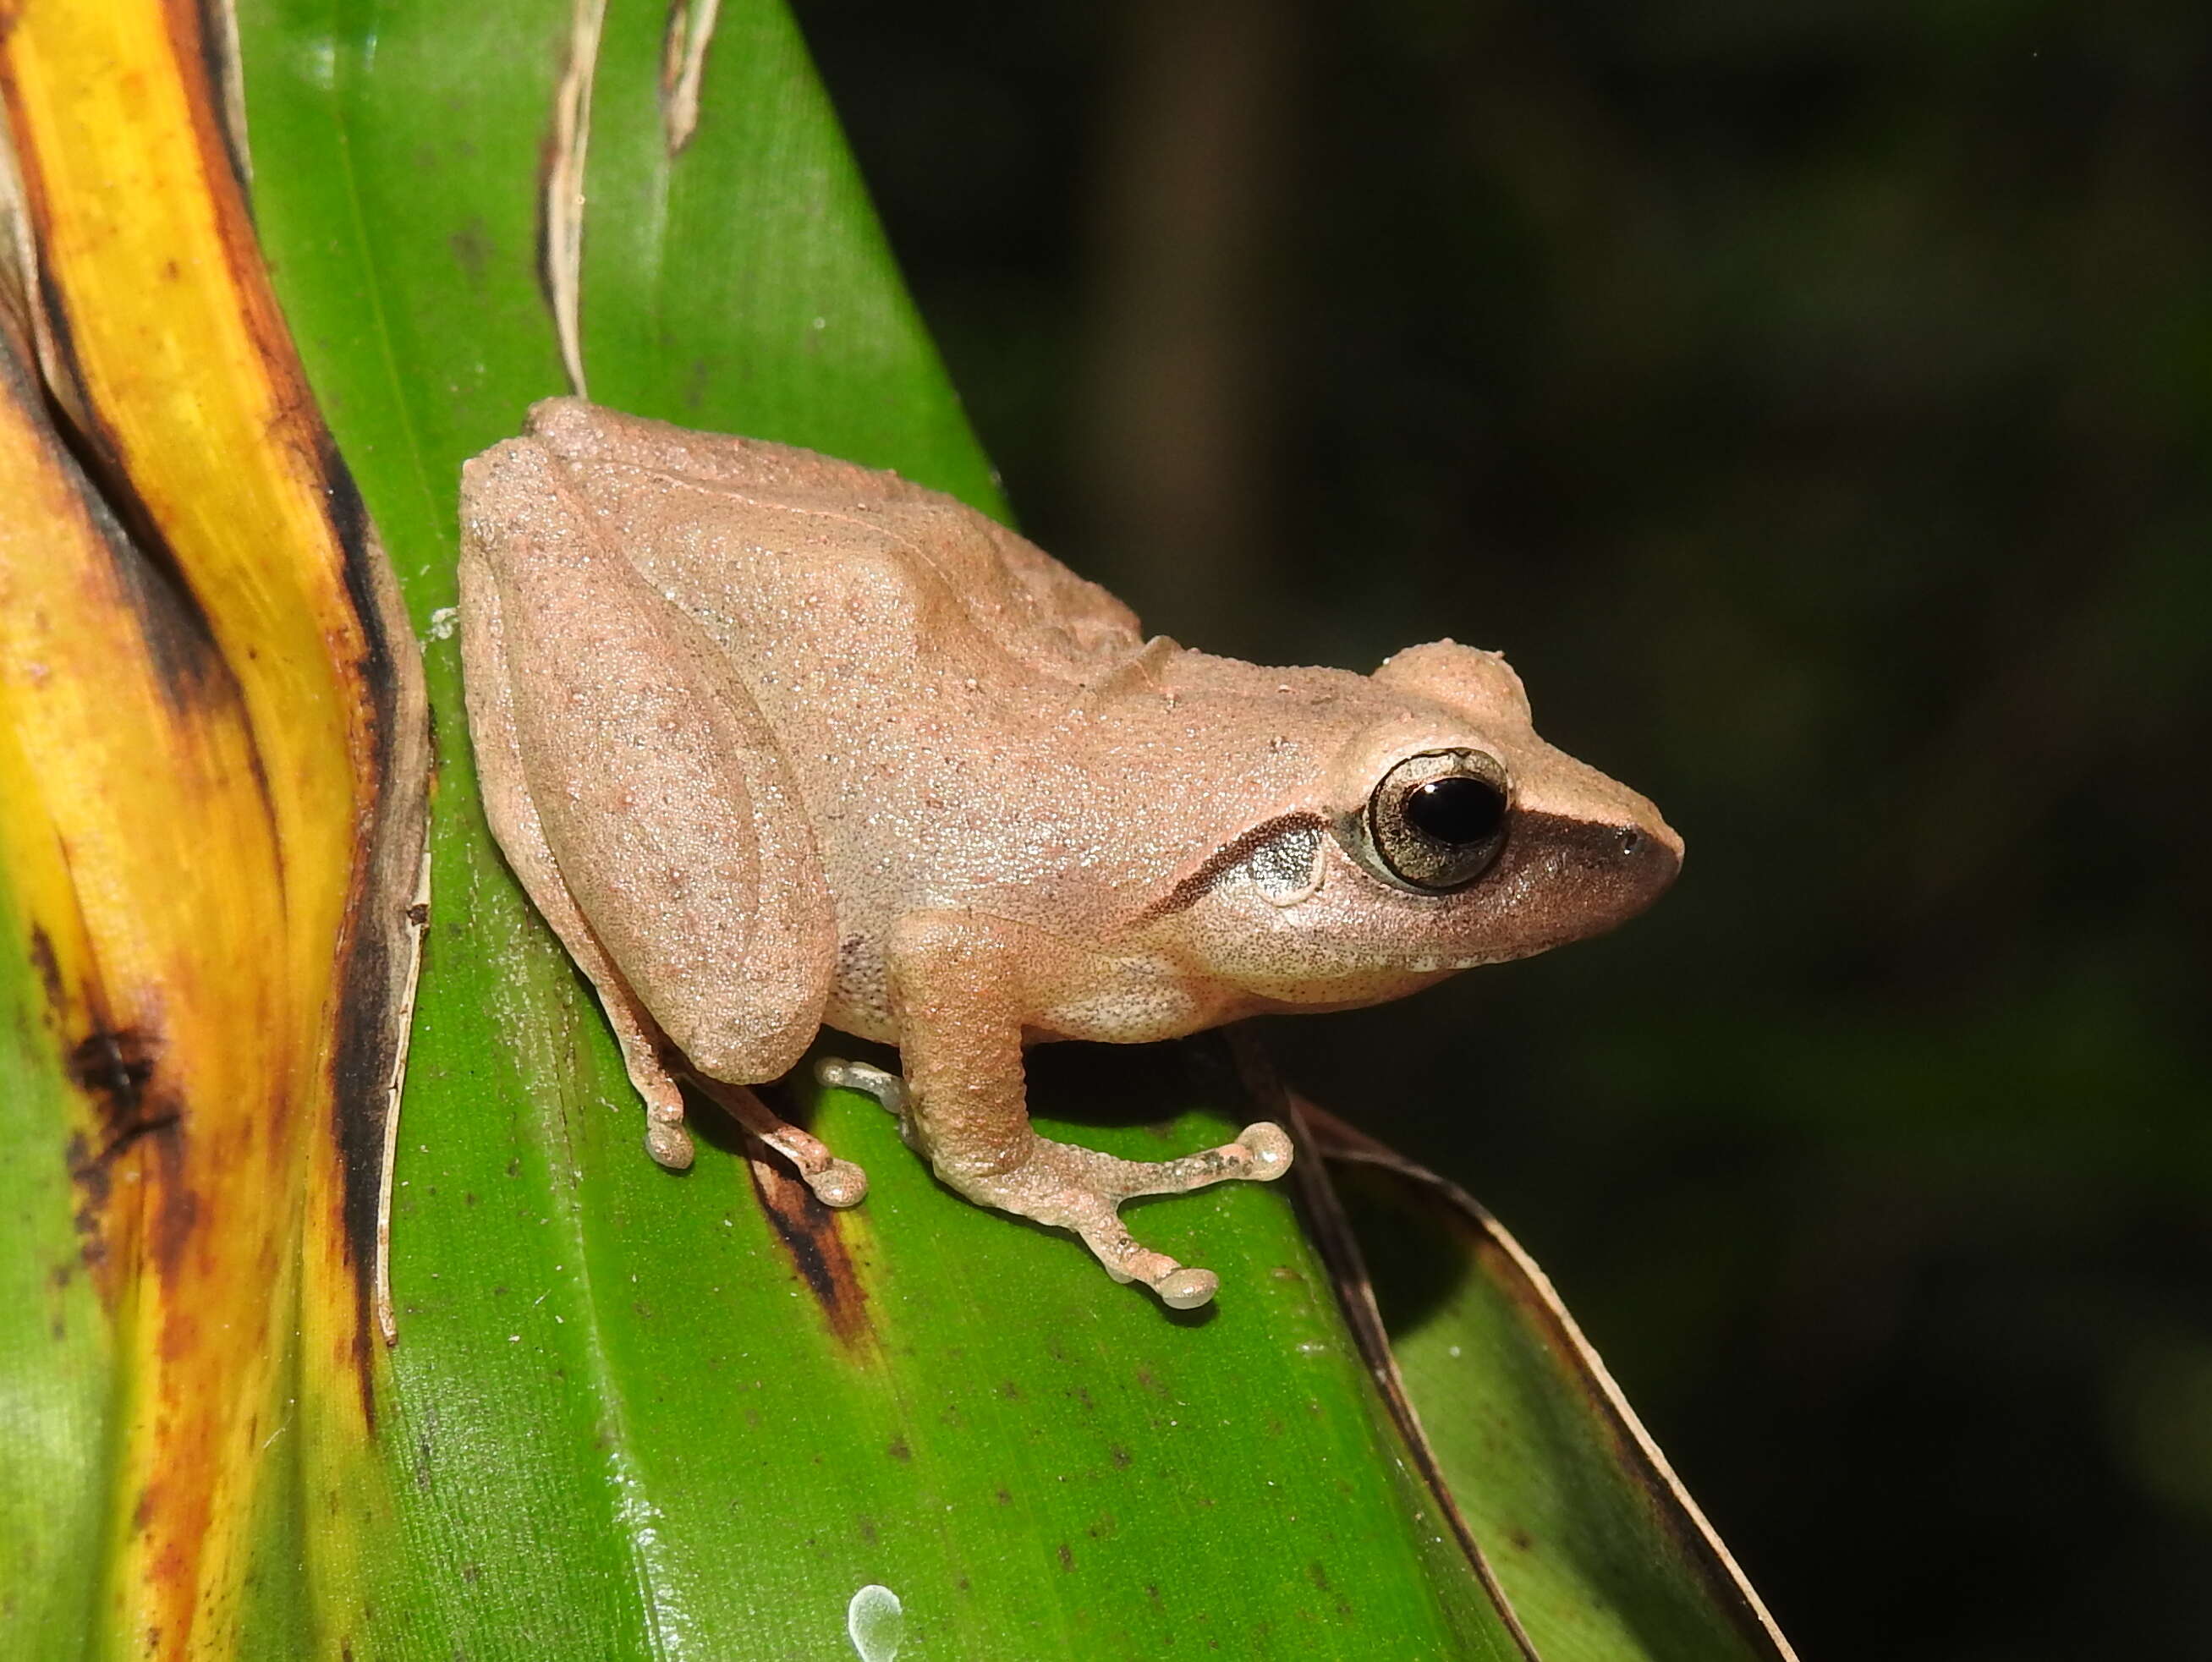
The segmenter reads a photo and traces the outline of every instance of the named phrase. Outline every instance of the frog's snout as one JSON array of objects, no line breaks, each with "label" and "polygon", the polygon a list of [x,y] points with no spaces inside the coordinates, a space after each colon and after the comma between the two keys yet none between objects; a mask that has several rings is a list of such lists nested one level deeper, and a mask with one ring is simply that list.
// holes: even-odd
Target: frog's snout
[{"label": "frog's snout", "polygon": [[1585,818],[1537,811],[1517,814],[1502,858],[1477,901],[1478,909],[1489,914],[1481,925],[1487,955],[1465,961],[1469,963],[1526,955],[1607,931],[1644,911],[1673,883],[1683,860],[1683,841],[1653,810],[1616,817]]},{"label": "frog's snout", "polygon": [[1613,837],[1624,907],[1613,921],[1624,921],[1644,910],[1671,886],[1680,871],[1685,849],[1680,837],[1655,814],[1649,822],[1613,828]]}]

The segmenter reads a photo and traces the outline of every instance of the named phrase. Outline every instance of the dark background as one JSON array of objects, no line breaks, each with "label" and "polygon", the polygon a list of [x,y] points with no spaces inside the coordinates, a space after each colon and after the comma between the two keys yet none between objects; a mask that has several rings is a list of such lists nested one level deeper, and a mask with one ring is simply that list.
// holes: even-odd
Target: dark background
[{"label": "dark background", "polygon": [[1545,1261],[1697,1495],[1808,1658],[2212,1657],[2212,1098],[2206,1066],[2212,492],[2212,7],[1996,0],[1116,1],[805,0],[799,9],[912,283],[1027,531],[1179,640],[1267,660],[1370,666],[1399,646],[1447,634],[1510,652],[1549,738],[1652,795],[1691,846],[1676,890],[1625,932],[1379,1010],[1273,1024],[1285,1070],[1319,1100],[1465,1182]]}]

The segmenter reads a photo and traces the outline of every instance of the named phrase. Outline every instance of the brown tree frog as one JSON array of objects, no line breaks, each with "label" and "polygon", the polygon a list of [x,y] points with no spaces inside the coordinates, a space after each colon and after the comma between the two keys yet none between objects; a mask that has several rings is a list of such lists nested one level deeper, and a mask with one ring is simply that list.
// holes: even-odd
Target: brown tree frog
[{"label": "brown tree frog", "polygon": [[599,992],[648,1114],[647,1150],[672,1168],[693,1158],[675,1076],[685,1071],[737,1111],[833,1205],[859,1200],[866,1180],[741,1089],[787,1073],[823,1026],[899,1047],[904,1082],[858,1070],[837,1077],[874,1083],[941,1180],[969,1199],[1076,1232],[1115,1279],[1140,1281],[1179,1308],[1208,1301],[1217,1277],[1138,1245],[1116,1216],[1126,1198],[1282,1174],[1292,1153],[1285,1132],[1262,1122],[1225,1146],[1156,1162],[1128,1162],[1038,1137],[1025,1111],[1024,1046],[1049,1040],[1155,1041],[1259,1012],[1364,1006],[1607,929],[1644,907],[1674,877],[1682,846],[1649,801],[1538,739],[1520,681],[1498,655],[1443,640],[1401,652],[1369,676],[1328,668],[1266,668],[1144,638],[1127,608],[986,516],[895,476],[776,444],[694,433],[562,397],[534,406],[526,432],[466,464],[460,610],[468,707],[493,832],[532,900]]}]

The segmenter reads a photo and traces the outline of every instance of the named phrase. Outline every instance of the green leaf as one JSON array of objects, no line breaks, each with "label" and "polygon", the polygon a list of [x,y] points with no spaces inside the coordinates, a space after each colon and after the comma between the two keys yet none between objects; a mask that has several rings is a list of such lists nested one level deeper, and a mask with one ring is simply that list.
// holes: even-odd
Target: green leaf
[{"label": "green leaf", "polygon": [[1540,1271],[1491,1215],[1463,1192],[1308,1104],[1304,1119],[1331,1162],[1332,1186],[1364,1261],[1350,1280],[1373,1286],[1372,1312],[1387,1338],[1399,1385],[1425,1431],[1425,1445],[1536,1651],[1549,1662],[1790,1662],[1793,1653],[1726,1549],[1692,1502]]},{"label": "green leaf", "polygon": [[[439,741],[432,924],[401,1135],[392,1267],[402,1337],[380,1405],[401,1542],[380,1562],[364,1637],[411,1654],[836,1655],[854,1593],[881,1584],[903,1602],[906,1657],[1094,1655],[1216,1642],[1237,1656],[1517,1654],[1371,1386],[1285,1192],[1241,1186],[1144,1208],[1139,1227],[1162,1246],[1223,1273],[1218,1310],[1187,1321],[1105,1280],[1077,1244],[971,1207],[938,1187],[872,1102],[842,1095],[821,1105],[815,1129],[874,1180],[864,1208],[831,1216],[713,1127],[692,1172],[671,1177],[640,1152],[641,1115],[588,993],[517,894],[485,834],[470,775],[453,646],[434,621],[448,606],[459,462],[516,428],[529,401],[564,389],[560,348],[538,273],[539,177],[574,22],[567,6],[382,5],[356,11],[258,0],[240,8],[258,221],[309,372],[425,629]],[[663,138],[661,9],[611,7],[595,57],[583,247],[581,358],[593,396],[644,413],[809,445],[906,472],[994,508],[988,475],[902,292],[797,36],[780,6],[722,6],[690,143],[672,158]],[[1206,1145],[1233,1131],[1238,1093],[1214,1046],[1041,1061],[1036,1099],[1062,1133],[1129,1155]]]}]

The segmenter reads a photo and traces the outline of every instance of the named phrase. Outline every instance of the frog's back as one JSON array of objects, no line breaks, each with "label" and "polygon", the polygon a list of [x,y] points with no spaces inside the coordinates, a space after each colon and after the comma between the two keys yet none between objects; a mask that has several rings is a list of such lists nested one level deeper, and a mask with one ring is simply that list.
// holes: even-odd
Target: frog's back
[{"label": "frog's back", "polygon": [[985,904],[1004,916],[1064,913],[1076,903],[1063,882],[1117,911],[1131,911],[1294,790],[1382,696],[1366,678],[1333,670],[1271,670],[1144,640],[1127,607],[965,505],[890,475],[785,446],[704,434],[556,399],[532,409],[531,434],[556,456],[613,544],[714,643],[777,737],[805,804],[848,940],[878,941],[890,917],[916,907]]},{"label": "frog's back", "polygon": [[562,398],[533,406],[528,431],[563,461],[577,488],[641,571],[672,601],[694,616],[768,703],[795,677],[872,678],[885,671],[910,687],[918,665],[938,663],[1009,690],[1012,682],[1084,684],[1125,658],[1140,644],[1137,620],[1126,606],[1000,525],[951,498],[896,476],[805,450],[750,439],[702,434]]}]

